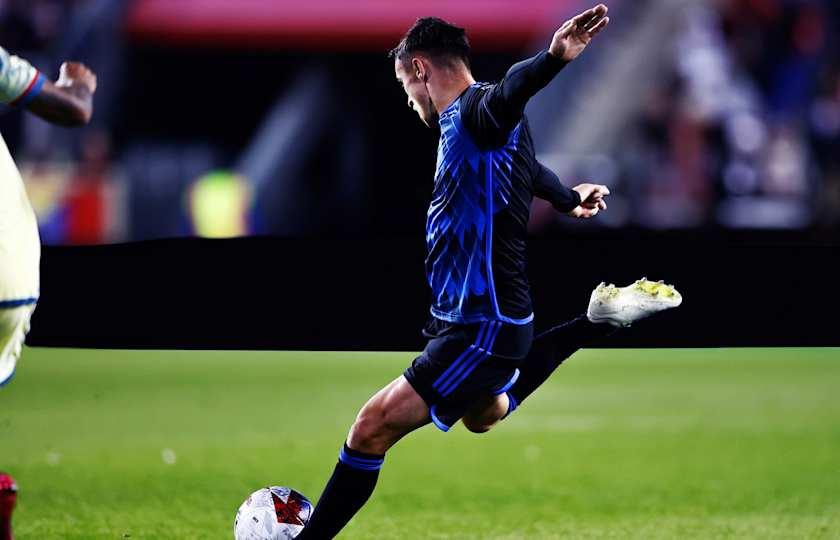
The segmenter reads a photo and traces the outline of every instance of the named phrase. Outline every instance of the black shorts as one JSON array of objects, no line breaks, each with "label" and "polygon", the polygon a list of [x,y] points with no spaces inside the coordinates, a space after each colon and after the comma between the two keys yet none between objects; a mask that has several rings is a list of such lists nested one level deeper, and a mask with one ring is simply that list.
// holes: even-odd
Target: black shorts
[{"label": "black shorts", "polygon": [[466,325],[446,322],[432,317],[422,332],[430,340],[422,353],[403,374],[429,407],[432,420],[439,429],[447,431],[481,398],[500,394],[508,390],[519,376],[518,366],[529,352],[533,338],[533,324],[517,325],[493,321]]}]

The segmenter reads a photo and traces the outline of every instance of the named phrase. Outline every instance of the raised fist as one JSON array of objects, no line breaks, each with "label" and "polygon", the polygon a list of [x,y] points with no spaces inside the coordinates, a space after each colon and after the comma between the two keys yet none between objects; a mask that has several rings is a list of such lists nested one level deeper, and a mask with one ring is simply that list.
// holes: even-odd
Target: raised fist
[{"label": "raised fist", "polygon": [[92,94],[95,92],[97,84],[97,77],[88,67],[81,63],[77,62],[66,62],[61,65],[59,78],[55,84],[59,87],[84,87]]}]

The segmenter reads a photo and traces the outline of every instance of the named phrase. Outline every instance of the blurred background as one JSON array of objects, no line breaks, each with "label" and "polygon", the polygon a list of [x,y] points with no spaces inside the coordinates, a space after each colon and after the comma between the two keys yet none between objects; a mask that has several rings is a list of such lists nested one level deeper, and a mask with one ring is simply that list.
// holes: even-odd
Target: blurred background
[{"label": "blurred background", "polygon": [[[422,231],[433,178],[437,133],[424,127],[409,108],[386,54],[418,16],[437,15],[466,28],[474,47],[473,69],[477,80],[498,81],[512,63],[545,48],[555,27],[593,2],[574,0],[415,1],[261,0],[0,0],[0,35],[5,49],[24,57],[54,79],[63,59],[83,60],[99,74],[93,124],[82,130],[67,131],[11,109],[0,109],[0,129],[22,171],[47,244],[93,244],[185,236],[226,237],[249,235],[419,235]],[[612,187],[610,211],[586,223],[564,219],[539,200],[534,203],[531,230],[545,235],[571,228],[714,231],[758,230],[835,238],[840,225],[840,3],[814,0],[612,0],[610,29],[528,106],[539,157],[569,185],[592,180]]]}]

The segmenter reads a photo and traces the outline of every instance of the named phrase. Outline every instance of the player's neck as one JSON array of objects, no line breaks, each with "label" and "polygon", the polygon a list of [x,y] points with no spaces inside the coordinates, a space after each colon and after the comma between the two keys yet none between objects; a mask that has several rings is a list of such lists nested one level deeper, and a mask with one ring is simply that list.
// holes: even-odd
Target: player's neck
[{"label": "player's neck", "polygon": [[437,92],[431,95],[432,101],[437,111],[442,112],[470,86],[476,82],[469,72],[463,72],[447,80],[447,84]]}]

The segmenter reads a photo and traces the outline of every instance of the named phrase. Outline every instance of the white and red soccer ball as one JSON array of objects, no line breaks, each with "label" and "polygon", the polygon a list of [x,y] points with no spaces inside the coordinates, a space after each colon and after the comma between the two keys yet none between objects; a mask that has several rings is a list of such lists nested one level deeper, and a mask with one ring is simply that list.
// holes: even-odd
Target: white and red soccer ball
[{"label": "white and red soccer ball", "polygon": [[237,513],[234,524],[234,536],[236,540],[289,540],[295,538],[302,530],[310,518],[313,508],[311,502],[303,495],[287,487],[270,486],[259,490],[251,494],[240,507]]}]

